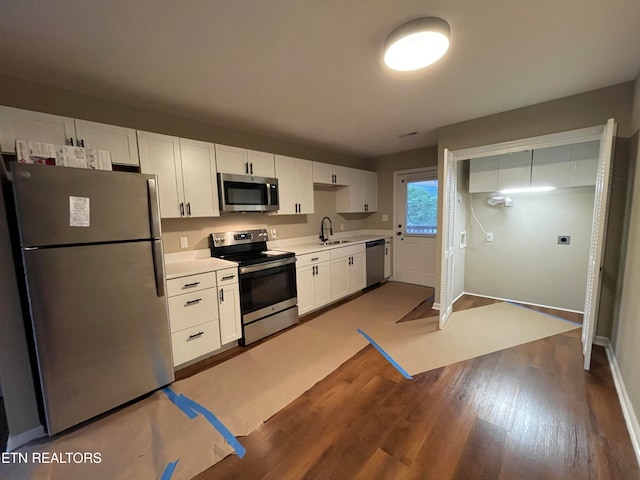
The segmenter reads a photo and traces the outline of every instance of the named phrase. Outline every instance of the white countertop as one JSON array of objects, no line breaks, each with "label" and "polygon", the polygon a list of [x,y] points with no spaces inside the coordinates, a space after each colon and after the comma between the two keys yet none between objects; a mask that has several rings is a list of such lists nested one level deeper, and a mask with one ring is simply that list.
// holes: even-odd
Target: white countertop
[{"label": "white countertop", "polygon": [[[215,271],[239,266],[234,262],[211,257],[209,249],[170,253],[165,255],[166,280],[191,275]],[[299,255],[343,247],[380,239],[392,237],[392,231],[357,231],[352,233],[341,233],[330,237],[330,240],[349,240],[349,243],[334,245],[320,245],[320,241],[316,236],[279,240],[272,240],[268,242],[268,247],[273,250],[288,251]]]},{"label": "white countertop", "polygon": [[268,246],[270,248],[289,251],[299,255],[338,248],[381,239],[392,237],[392,232],[366,232],[342,233],[338,235],[331,236],[329,240],[348,240],[348,242],[343,244],[329,245],[321,245],[320,240],[316,237],[307,237],[296,239],[290,239],[278,241],[269,241]]},{"label": "white countertop", "polygon": [[237,267],[238,265],[234,262],[211,257],[208,249],[171,253],[165,255],[166,280],[197,274],[215,271],[227,268]]}]

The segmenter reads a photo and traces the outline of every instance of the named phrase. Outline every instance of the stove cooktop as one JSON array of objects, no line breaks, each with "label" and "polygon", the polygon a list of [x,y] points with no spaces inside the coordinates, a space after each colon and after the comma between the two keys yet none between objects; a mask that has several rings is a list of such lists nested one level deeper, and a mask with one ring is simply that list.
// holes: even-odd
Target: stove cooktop
[{"label": "stove cooktop", "polygon": [[265,251],[256,251],[237,253],[233,253],[218,255],[215,257],[235,262],[242,266],[255,264],[272,261],[295,256],[293,252],[267,250]]}]

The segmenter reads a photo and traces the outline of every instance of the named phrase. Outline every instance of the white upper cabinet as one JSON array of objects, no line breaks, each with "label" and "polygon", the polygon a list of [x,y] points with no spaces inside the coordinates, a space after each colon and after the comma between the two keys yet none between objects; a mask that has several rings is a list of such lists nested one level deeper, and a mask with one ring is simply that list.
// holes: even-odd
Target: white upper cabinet
[{"label": "white upper cabinet", "polygon": [[216,144],[215,149],[217,169],[218,172],[232,174],[244,175],[249,173],[248,164],[248,152],[246,149],[235,147]]},{"label": "white upper cabinet", "polygon": [[158,181],[158,190],[160,201],[161,218],[180,218],[184,216],[184,194],[182,180],[182,166],[180,156],[180,138],[159,134],[137,131],[140,156],[141,173],[156,174]]},{"label": "white upper cabinet", "polygon": [[571,155],[571,145],[564,145],[560,146],[538,149],[534,150],[532,164],[531,186],[537,187],[544,186],[562,187],[569,185],[571,169],[570,161]]},{"label": "white upper cabinet", "polygon": [[469,193],[485,192],[494,192],[509,188],[516,188],[529,187],[531,182],[531,150],[526,151],[485,157],[470,160]]},{"label": "white upper cabinet", "polygon": [[139,166],[139,160],[136,131],[133,129],[80,120],[75,120],[76,134],[77,141],[80,146],[97,149],[108,150],[111,154],[112,163],[123,165],[135,166]]},{"label": "white upper cabinet", "polygon": [[252,175],[264,177],[274,177],[274,154],[262,152],[236,147],[216,144],[215,146],[217,166],[217,171],[223,173],[243,175]]},{"label": "white upper cabinet", "polygon": [[575,144],[550,147],[503,155],[499,155],[470,160],[469,193],[499,191],[508,188],[552,186],[557,188],[595,185],[600,143],[599,140]]},{"label": "white upper cabinet", "polygon": [[470,160],[469,193],[498,191],[498,174],[499,156],[491,156],[473,159]]},{"label": "white upper cabinet", "polygon": [[349,186],[337,190],[336,195],[336,209],[337,213],[348,213],[371,212],[377,211],[377,173],[358,169],[349,169]]},{"label": "white upper cabinet", "polygon": [[210,143],[180,138],[182,176],[184,189],[185,214],[190,217],[208,217],[219,216],[218,193],[216,175],[216,165],[214,145]]},{"label": "white upper cabinet", "polygon": [[363,181],[363,192],[365,208],[365,212],[373,212],[377,211],[378,204],[377,183],[378,180],[376,172],[362,171]]},{"label": "white upper cabinet", "polygon": [[270,153],[248,150],[249,174],[264,177],[268,177],[270,178],[275,177],[274,154]]},{"label": "white upper cabinet", "polygon": [[323,185],[346,186],[349,184],[349,169],[346,167],[317,162],[313,162],[313,183]]},{"label": "white upper cabinet", "polygon": [[310,214],[314,212],[313,180],[312,165],[311,161],[279,155],[275,155],[275,173],[278,180],[279,206],[277,214]]},{"label": "white upper cabinet", "polygon": [[215,153],[213,144],[153,133],[138,131],[138,140],[140,155],[141,173],[149,173],[158,175],[158,188],[160,199],[161,218],[207,217],[219,215],[217,200],[217,185],[215,179]]},{"label": "white upper cabinet", "polygon": [[112,163],[137,167],[139,163],[138,150],[135,130],[127,128],[37,112],[0,106],[0,144],[4,152],[15,153],[15,139],[30,140],[61,145],[77,145],[97,149],[108,150],[111,154]]},{"label": "white upper cabinet", "polygon": [[530,186],[531,178],[531,150],[499,155],[498,186],[498,190],[513,188],[521,188]]},{"label": "white upper cabinet", "polygon": [[570,186],[590,186],[596,184],[597,170],[600,151],[600,141],[591,141],[572,145],[571,160],[571,165]]},{"label": "white upper cabinet", "polygon": [[537,186],[571,187],[595,185],[600,141],[591,141],[582,143],[534,150],[533,159],[532,179],[531,186]]},{"label": "white upper cabinet", "polygon": [[15,141],[19,139],[50,143],[58,145],[76,145],[76,135],[74,119],[60,116],[7,107],[0,106],[0,145],[2,152],[15,153]]}]

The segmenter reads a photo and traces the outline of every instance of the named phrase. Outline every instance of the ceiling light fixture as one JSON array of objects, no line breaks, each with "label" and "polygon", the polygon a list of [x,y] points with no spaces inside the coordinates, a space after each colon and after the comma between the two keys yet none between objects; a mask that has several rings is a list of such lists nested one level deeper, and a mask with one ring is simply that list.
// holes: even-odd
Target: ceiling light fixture
[{"label": "ceiling light fixture", "polygon": [[522,193],[545,192],[555,190],[556,187],[550,186],[542,186],[538,187],[529,187],[515,188],[511,188],[500,190],[500,193],[505,194]]},{"label": "ceiling light fixture", "polygon": [[397,28],[386,38],[385,45],[384,63],[390,68],[399,71],[411,71],[423,68],[439,60],[445,53],[449,46],[450,26],[445,20],[435,17],[422,17],[407,22]]}]

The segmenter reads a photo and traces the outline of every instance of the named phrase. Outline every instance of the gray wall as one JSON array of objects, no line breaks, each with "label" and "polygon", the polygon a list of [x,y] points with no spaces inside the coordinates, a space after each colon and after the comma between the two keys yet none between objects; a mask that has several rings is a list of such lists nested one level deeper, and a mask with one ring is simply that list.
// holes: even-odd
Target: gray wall
[{"label": "gray wall", "polygon": [[[631,170],[635,168],[630,213],[627,217],[625,232],[628,236],[626,240],[621,286],[618,309],[613,330],[615,334],[612,338],[614,351],[627,392],[635,413],[636,419],[640,416],[640,376],[637,369],[640,364],[640,296],[637,289],[640,284],[640,168],[636,168],[640,160],[640,76],[635,83],[635,96],[632,127],[635,133],[629,151],[629,157],[632,165]],[[640,429],[635,434],[640,436]]]},{"label": "gray wall", "polygon": [[[477,222],[470,215],[467,222],[467,239],[465,281],[465,292],[579,311],[583,311],[584,304],[595,187],[561,188],[551,192],[510,195],[514,202],[513,207],[491,206],[486,203],[486,194],[474,194],[470,196],[476,214],[486,232],[494,232],[494,242],[486,242],[485,236]],[[557,245],[557,235],[571,235],[570,245]]]}]

